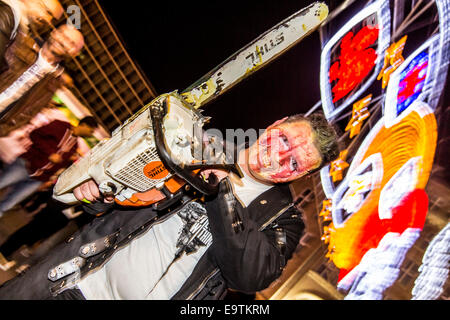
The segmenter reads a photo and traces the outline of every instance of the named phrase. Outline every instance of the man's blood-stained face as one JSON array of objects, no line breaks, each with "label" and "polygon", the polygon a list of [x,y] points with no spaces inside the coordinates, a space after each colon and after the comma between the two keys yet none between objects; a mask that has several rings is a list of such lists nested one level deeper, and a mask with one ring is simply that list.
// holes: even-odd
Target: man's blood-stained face
[{"label": "man's blood-stained face", "polygon": [[280,183],[289,182],[297,179],[320,166],[322,159],[319,151],[315,144],[315,133],[307,120],[301,120],[294,122],[285,122],[286,118],[276,122],[267,129],[255,143],[249,148],[249,168],[252,174],[258,178],[275,183]]}]

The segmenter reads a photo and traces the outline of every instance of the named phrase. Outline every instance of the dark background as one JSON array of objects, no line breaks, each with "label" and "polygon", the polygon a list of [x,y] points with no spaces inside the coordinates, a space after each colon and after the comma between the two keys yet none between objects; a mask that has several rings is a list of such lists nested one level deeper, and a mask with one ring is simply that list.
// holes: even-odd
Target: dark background
[{"label": "dark background", "polygon": [[[118,30],[131,55],[139,65],[159,94],[166,93],[176,89],[182,91],[238,50],[267,30],[289,16],[313,2],[302,0],[275,0],[209,1],[204,0],[180,2],[162,1],[118,1],[104,0],[99,2]],[[209,126],[223,130],[227,128],[264,128],[276,120],[288,115],[307,112],[320,98],[319,84],[320,48],[319,32],[315,32],[279,58],[206,106],[204,114],[214,117]]]},{"label": "dark background", "polygon": [[[264,32],[294,13],[312,3],[312,0],[243,0],[213,1],[209,0],[183,1],[137,1],[98,0],[102,6],[122,38],[130,54],[141,68],[159,94],[167,93],[175,89],[184,90],[227,58]],[[217,128],[223,131],[227,128],[258,129],[265,128],[276,120],[297,113],[305,113],[320,100],[319,78],[321,45],[319,33],[317,30],[277,59],[207,105],[204,114],[213,118],[207,127]],[[437,113],[440,140],[438,144],[436,163],[444,168],[448,166],[450,136],[448,122],[450,118],[449,105],[449,91],[446,86],[442,96],[443,112]],[[368,1],[356,0],[326,27],[327,32],[332,35],[351,17],[365,6]],[[425,40],[437,24],[408,33],[408,39],[404,51],[405,58]],[[331,11],[340,5],[343,0],[325,0]],[[378,80],[366,91],[378,94],[381,89]],[[337,123],[342,130],[349,120],[345,119]],[[448,178],[450,170],[441,171]],[[425,14],[422,19],[431,18]],[[411,4],[406,0],[406,6]]]}]

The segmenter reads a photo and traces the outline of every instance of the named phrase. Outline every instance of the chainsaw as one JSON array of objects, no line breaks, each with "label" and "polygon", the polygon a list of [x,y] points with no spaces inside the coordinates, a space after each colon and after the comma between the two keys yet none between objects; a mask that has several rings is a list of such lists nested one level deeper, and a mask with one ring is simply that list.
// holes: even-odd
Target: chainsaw
[{"label": "chainsaw", "polygon": [[154,205],[156,209],[165,208],[182,196],[185,191],[190,190],[205,195],[215,195],[219,186],[206,180],[198,173],[204,169],[221,169],[241,174],[238,166],[230,162],[225,153],[214,154],[214,162],[206,156],[202,126],[211,119],[202,115],[202,107],[250,75],[278,57],[318,28],[328,15],[328,8],[324,3],[316,2],[295,13],[267,31],[243,48],[238,51],[181,93],[176,91],[158,96],[119,127],[113,131],[110,139],[99,142],[88,155],[73,164],[60,175],[54,188],[53,196],[56,200],[69,204],[78,202],[71,191],[86,181],[93,179],[98,184],[100,192],[104,195],[114,195],[115,202],[123,206],[143,206]]}]

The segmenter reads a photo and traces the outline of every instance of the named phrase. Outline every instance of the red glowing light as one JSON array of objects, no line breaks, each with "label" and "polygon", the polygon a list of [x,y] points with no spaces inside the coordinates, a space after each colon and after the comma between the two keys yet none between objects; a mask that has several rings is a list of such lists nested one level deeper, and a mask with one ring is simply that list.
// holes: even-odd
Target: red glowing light
[{"label": "red glowing light", "polygon": [[351,30],[342,39],[340,47],[341,51],[340,56],[337,61],[333,63],[329,70],[329,82],[337,81],[336,85],[332,88],[333,96],[333,102],[336,102],[344,97],[363,81],[373,68],[375,64],[377,57],[376,51],[369,47],[377,41],[379,34],[379,28],[365,25],[355,36]]},{"label": "red glowing light", "polygon": [[402,81],[402,86],[399,90],[398,97],[398,101],[402,102],[406,100],[415,94],[417,90],[417,85],[422,83],[426,77],[426,72],[422,72],[422,70],[427,70],[428,65],[428,61],[415,68],[409,73],[407,75]]},{"label": "red glowing light", "polygon": [[[358,264],[364,255],[371,249],[377,247],[384,236],[389,232],[393,232],[402,234],[407,228],[414,228],[423,229],[423,228],[428,210],[428,205],[429,203],[427,193],[422,189],[416,189],[403,198],[400,204],[392,210],[392,219],[387,219],[383,220],[379,219],[378,208],[375,209],[369,216],[364,227],[364,233],[360,241],[360,245],[354,253],[353,258]],[[353,269],[344,269],[340,269],[338,282]]]}]

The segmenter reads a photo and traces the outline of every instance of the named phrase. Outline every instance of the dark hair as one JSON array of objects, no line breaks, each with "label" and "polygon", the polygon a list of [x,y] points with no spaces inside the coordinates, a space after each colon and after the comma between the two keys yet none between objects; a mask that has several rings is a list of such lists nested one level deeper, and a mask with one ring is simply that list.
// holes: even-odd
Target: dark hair
[{"label": "dark hair", "polygon": [[78,125],[86,124],[88,126],[92,128],[95,128],[99,125],[93,116],[86,116],[80,120]]},{"label": "dark hair", "polygon": [[300,114],[294,115],[289,117],[285,122],[290,123],[288,122],[308,121],[316,134],[316,141],[319,151],[322,156],[322,162],[321,167],[336,159],[339,155],[339,147],[337,130],[332,124],[328,122],[324,115],[321,113],[313,113],[313,114],[306,116]]}]

